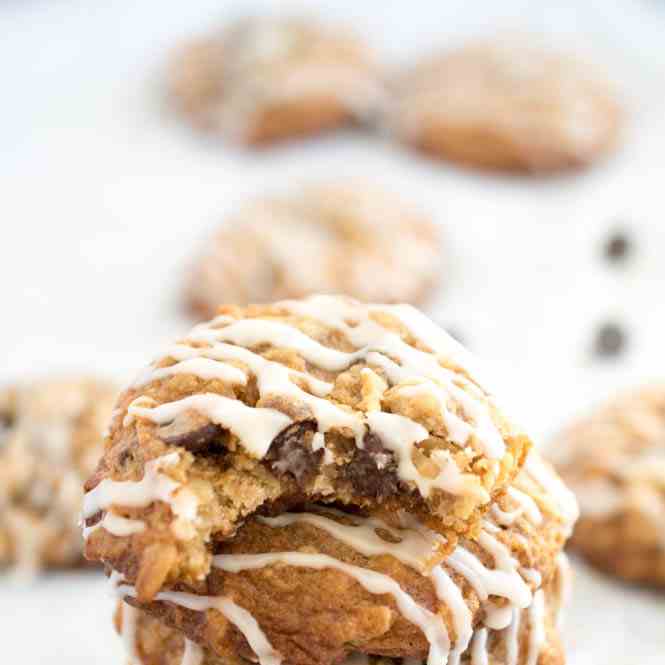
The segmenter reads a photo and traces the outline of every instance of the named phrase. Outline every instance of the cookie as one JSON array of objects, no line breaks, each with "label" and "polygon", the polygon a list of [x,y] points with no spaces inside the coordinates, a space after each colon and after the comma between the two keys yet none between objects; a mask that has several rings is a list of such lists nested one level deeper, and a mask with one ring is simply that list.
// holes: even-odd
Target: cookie
[{"label": "cookie", "polygon": [[212,316],[221,302],[269,302],[277,299],[301,297],[310,293],[343,293],[367,302],[420,302],[433,291],[441,270],[441,255],[436,226],[427,217],[390,192],[366,183],[346,182],[309,186],[287,197],[265,199],[249,203],[222,226],[193,266],[186,293],[188,308],[205,317]]},{"label": "cookie", "polygon": [[617,397],[584,419],[574,424],[556,438],[552,446],[552,455],[564,477],[576,493],[581,506],[581,516],[571,543],[586,559],[603,570],[626,580],[653,586],[665,587],[665,385],[652,385]]},{"label": "cookie", "polygon": [[616,143],[622,120],[620,106],[610,88],[592,68],[573,56],[557,53],[525,40],[497,39],[472,43],[457,50],[428,58],[417,65],[396,83],[395,108],[389,115],[389,124],[404,142],[432,156],[476,168],[520,172],[547,172],[587,166],[609,152]]},{"label": "cookie", "polygon": [[80,515],[83,483],[95,468],[102,451],[102,433],[110,416],[115,394],[114,387],[92,378],[46,379],[29,384],[12,386],[0,390],[0,567],[13,567],[24,573],[33,573],[42,568],[78,566],[83,563],[81,538],[78,523]]},{"label": "cookie", "polygon": [[[458,534],[475,532],[493,497],[508,485],[520,469],[531,445],[529,438],[500,411],[490,393],[481,385],[474,359],[446,333],[409,305],[368,305],[343,297],[314,296],[270,305],[221,307],[215,320],[197,326],[150,365],[119,398],[100,466],[87,483],[84,510],[87,528],[86,556],[109,563],[119,570],[152,570],[150,552],[162,547],[160,580],[151,572],[147,588],[153,591],[173,579],[199,580],[210,572],[210,539],[229,539],[252,514],[279,512],[306,500],[382,512],[407,511],[448,537],[442,545],[451,550]],[[134,488],[130,504],[125,496],[128,481]]]},{"label": "cookie", "polygon": [[358,37],[342,28],[307,19],[271,17],[240,20],[217,33],[188,44],[175,55],[171,67],[170,96],[174,105],[191,124],[223,135],[236,142],[253,145],[262,145],[280,140],[315,134],[364,119],[374,114],[384,97],[379,71],[372,50]]},{"label": "cookie", "polygon": [[303,506],[303,512],[288,512],[275,517],[251,518],[231,542],[216,542],[213,570],[203,582],[159,593],[150,604],[137,602],[135,589],[116,574],[111,581],[118,596],[130,604],[122,608],[121,630],[135,661],[152,665],[178,663],[185,652],[194,663],[242,663],[304,665],[340,663],[353,650],[366,655],[423,660],[438,664],[465,662],[554,665],[564,662],[557,627],[565,580],[560,549],[571,528],[566,497],[549,486],[560,481],[533,453],[525,469],[487,517],[476,541],[462,539],[453,552],[434,566],[429,564],[438,536],[408,516],[392,515],[390,523],[319,506]]}]

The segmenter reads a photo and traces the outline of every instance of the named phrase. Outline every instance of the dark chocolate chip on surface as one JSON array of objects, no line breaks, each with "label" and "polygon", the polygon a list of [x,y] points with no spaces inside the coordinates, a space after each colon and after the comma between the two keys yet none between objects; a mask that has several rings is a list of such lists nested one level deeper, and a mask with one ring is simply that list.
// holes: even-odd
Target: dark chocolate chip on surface
[{"label": "dark chocolate chip on surface", "polygon": [[221,426],[213,423],[206,423],[193,428],[193,429],[188,428],[189,423],[184,420],[180,421],[177,418],[172,424],[160,429],[160,437],[166,444],[184,448],[194,453],[209,452],[223,436],[224,430]]},{"label": "dark chocolate chip on surface", "polygon": [[369,433],[364,438],[364,447],[356,449],[353,458],[345,467],[345,474],[355,491],[362,495],[377,498],[385,498],[397,493],[399,486],[399,480],[393,469],[395,465],[393,453],[387,450],[376,435]]},{"label": "dark chocolate chip on surface", "polygon": [[602,325],[598,328],[594,342],[594,352],[596,356],[603,358],[615,357],[624,352],[627,344],[627,335],[623,328],[619,325],[613,322],[609,322]]},{"label": "dark chocolate chip on surface", "polygon": [[272,471],[278,475],[289,473],[294,476],[296,480],[300,480],[316,472],[320,466],[324,454],[323,450],[312,451],[310,442],[317,429],[317,424],[313,419],[295,423],[283,430],[273,441],[265,458],[269,464]]}]

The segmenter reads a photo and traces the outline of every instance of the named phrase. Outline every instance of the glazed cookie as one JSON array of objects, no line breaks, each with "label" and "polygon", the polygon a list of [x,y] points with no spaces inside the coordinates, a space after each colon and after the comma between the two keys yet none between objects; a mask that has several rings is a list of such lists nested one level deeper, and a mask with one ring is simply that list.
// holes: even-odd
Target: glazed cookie
[{"label": "glazed cookie", "polygon": [[360,120],[374,114],[384,95],[377,65],[371,49],[354,35],[336,26],[326,26],[312,20],[293,18],[250,18],[235,23],[220,32],[187,45],[174,58],[171,71],[171,97],[175,105],[192,124],[224,135],[238,142],[255,145],[316,133]]},{"label": "glazed cookie", "polygon": [[441,257],[436,227],[428,218],[388,191],[363,183],[346,183],[310,186],[291,196],[257,201],[246,205],[219,230],[193,268],[187,290],[187,303],[196,313],[211,317],[221,302],[265,302],[283,298],[301,297],[311,292],[344,293],[367,302],[419,302],[433,290],[440,272]]},{"label": "glazed cookie", "polygon": [[[493,497],[507,487],[521,468],[531,444],[527,436],[503,415],[478,377],[478,372],[466,350],[414,308],[406,305],[367,305],[342,297],[316,296],[269,305],[222,307],[214,320],[198,326],[153,362],[119,398],[101,464],[87,483],[84,513],[87,528],[86,556],[107,562],[127,575],[138,574],[141,599],[152,597],[164,582],[201,580],[209,573],[212,561],[211,542],[229,540],[252,514],[277,514],[305,501],[339,505],[381,513],[407,511],[446,537],[440,547],[452,550],[458,534],[474,534]],[[153,566],[155,557],[161,562],[158,575]]]},{"label": "glazed cookie", "polygon": [[605,571],[630,581],[665,587],[665,385],[653,385],[619,397],[559,435],[552,447],[552,456],[579,499],[582,515],[572,540],[573,546],[591,562]]},{"label": "glazed cookie", "polygon": [[621,110],[611,90],[590,67],[573,57],[559,54],[522,40],[498,40],[477,42],[455,51],[424,60],[396,84],[396,107],[388,122],[405,142],[431,155],[474,167],[511,171],[543,172],[585,166],[597,160],[614,147],[621,124]]},{"label": "glazed cookie", "polygon": [[0,391],[0,567],[11,566],[29,574],[43,567],[67,567],[83,564],[79,522],[83,481],[92,473],[102,453],[102,432],[111,413],[115,391],[111,386],[92,378],[45,380],[26,385],[9,387]]},{"label": "glazed cookie", "polygon": [[555,665],[564,662],[556,627],[566,578],[560,551],[572,525],[574,502],[548,467],[532,453],[525,469],[487,517],[475,542],[464,539],[439,563],[431,565],[440,537],[406,515],[393,515],[390,523],[319,506],[303,506],[303,511],[250,519],[231,542],[216,544],[212,571],[204,582],[159,592],[151,603],[137,603],[135,589],[115,573],[111,581],[119,597],[132,604],[124,608],[123,633],[135,660],[152,665],[178,663],[183,654],[197,662],[313,665],[339,663],[351,651],[393,658],[412,658],[438,665],[458,662]]}]

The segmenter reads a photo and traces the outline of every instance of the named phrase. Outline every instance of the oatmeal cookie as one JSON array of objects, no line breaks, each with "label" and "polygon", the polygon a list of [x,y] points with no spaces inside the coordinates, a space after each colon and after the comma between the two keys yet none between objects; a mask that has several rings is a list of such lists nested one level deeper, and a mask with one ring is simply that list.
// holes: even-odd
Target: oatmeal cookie
[{"label": "oatmeal cookie", "polygon": [[327,26],[311,19],[291,18],[250,18],[238,21],[216,34],[193,41],[177,53],[172,62],[170,87],[173,104],[192,125],[225,135],[236,142],[253,145],[261,145],[284,139],[314,134],[361,120],[375,113],[384,96],[379,70],[372,50],[355,35],[337,26]]},{"label": "oatmeal cookie", "polygon": [[[142,598],[152,597],[165,582],[202,580],[211,571],[211,542],[232,539],[245,520],[255,513],[274,514],[306,501],[387,513],[405,510],[447,537],[442,547],[453,549],[458,534],[474,534],[493,497],[506,488],[520,470],[531,445],[529,438],[504,415],[481,382],[475,362],[468,352],[417,310],[407,305],[368,305],[343,297],[316,296],[268,305],[222,307],[214,320],[196,327],[151,364],[119,398],[102,461],[85,486],[86,556],[112,564],[124,572],[152,571],[140,589]],[[152,560],[159,559],[161,579],[154,575]]]},{"label": "oatmeal cookie", "polygon": [[438,664],[475,661],[521,665],[557,665],[564,662],[556,628],[565,578],[560,551],[571,528],[570,498],[552,471],[532,453],[527,466],[485,519],[476,540],[461,539],[453,552],[432,565],[438,536],[405,514],[391,516],[390,522],[319,506],[302,506],[302,511],[250,519],[230,542],[216,542],[213,569],[204,581],[159,592],[151,602],[138,602],[135,588],[116,572],[112,582],[118,596],[128,603],[123,610],[128,619],[122,631],[135,660],[152,665],[177,663],[185,650],[201,662],[306,665],[339,663],[353,651],[374,656],[422,659]]},{"label": "oatmeal cookie", "polygon": [[559,435],[552,444],[551,453],[562,474],[578,497],[582,514],[572,539],[574,548],[597,567],[626,580],[665,588],[665,384],[648,386],[618,397]]},{"label": "oatmeal cookie", "polygon": [[621,108],[610,88],[589,65],[572,56],[560,54],[536,45],[529,40],[496,39],[491,41],[474,42],[453,52],[428,58],[404,75],[396,85],[396,103],[389,122],[403,141],[431,155],[473,167],[506,171],[546,172],[585,166],[599,159],[614,147],[622,122]]},{"label": "oatmeal cookie", "polygon": [[186,301],[191,310],[206,317],[213,316],[220,303],[270,302],[277,299],[301,297],[310,293],[343,293],[367,302],[421,302],[434,288],[441,270],[441,257],[436,226],[430,219],[387,190],[366,183],[349,182],[312,185],[288,197],[272,198],[251,202],[241,209],[222,226],[193,266],[186,292]]},{"label": "oatmeal cookie", "polygon": [[92,473],[102,453],[102,432],[109,419],[115,395],[114,387],[93,378],[69,378],[65,379],[47,379],[24,385],[11,386],[0,390],[0,567],[12,566],[27,574],[45,567],[66,567],[79,565],[83,562],[79,520],[84,481]]}]

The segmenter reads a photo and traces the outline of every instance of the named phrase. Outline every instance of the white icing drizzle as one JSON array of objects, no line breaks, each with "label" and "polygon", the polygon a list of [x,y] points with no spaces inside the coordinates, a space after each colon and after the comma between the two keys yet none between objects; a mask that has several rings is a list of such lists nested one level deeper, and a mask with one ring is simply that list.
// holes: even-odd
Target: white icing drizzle
[{"label": "white icing drizzle", "polygon": [[521,620],[521,613],[519,609],[515,608],[513,611],[512,621],[505,630],[506,648],[506,665],[517,665],[519,658],[519,636]]},{"label": "white icing drizzle", "polygon": [[[490,497],[473,477],[464,477],[450,453],[436,450],[432,458],[442,469],[435,479],[421,475],[411,459],[414,446],[428,437],[428,431],[416,422],[401,415],[376,412],[363,415],[324,399],[333,388],[332,384],[266,359],[249,349],[266,344],[295,351],[311,365],[328,371],[341,372],[360,360],[383,369],[391,383],[407,394],[427,393],[435,398],[451,441],[461,446],[470,444],[491,458],[498,459],[505,453],[505,443],[493,420],[488,400],[479,387],[464,375],[441,365],[437,357],[444,356],[465,371],[471,361],[462,346],[416,310],[407,306],[367,306],[348,299],[330,296],[315,296],[301,301],[285,301],[276,305],[297,316],[310,316],[343,333],[357,350],[348,352],[325,346],[289,323],[263,319],[234,319],[222,315],[209,323],[197,325],[183,343],[172,346],[162,357],[176,360],[175,364],[163,368],[159,358],[136,381],[136,387],[176,374],[191,374],[202,379],[220,379],[233,384],[246,384],[248,378],[240,363],[256,376],[259,393],[262,400],[287,397],[308,407],[318,424],[318,435],[337,428],[354,437],[359,448],[363,446],[367,429],[373,430],[398,457],[400,478],[414,483],[426,498],[434,488],[456,495],[474,495],[485,503]],[[130,405],[125,421],[128,425],[137,416],[165,425],[187,409],[194,409],[234,433],[249,452],[259,458],[264,456],[273,440],[293,420],[276,409],[250,407],[238,400],[212,394],[199,394],[153,407],[138,398]],[[405,342],[396,332],[386,329],[371,318],[372,314],[387,313],[395,317],[416,337],[432,348],[433,353],[424,352]],[[207,347],[191,347],[188,343],[208,343]],[[308,389],[304,390],[293,379],[301,380]],[[323,461],[330,463],[333,455],[327,454]],[[318,438],[317,449],[325,447]]]},{"label": "white icing drizzle", "polygon": [[531,454],[527,458],[524,468],[534,479],[557,503],[563,517],[567,524],[570,531],[579,516],[579,508],[574,494],[567,488],[563,482],[544,462],[538,455]]},{"label": "white icing drizzle", "polygon": [[534,593],[533,601],[528,611],[529,621],[530,626],[528,652],[527,659],[525,665],[536,665],[538,660],[539,655],[546,638],[545,627],[545,612],[544,591],[540,589]]},{"label": "white icing drizzle", "polygon": [[568,557],[565,552],[560,552],[557,557],[557,574],[559,589],[559,604],[556,619],[556,625],[559,630],[563,629],[564,615],[564,611],[570,600],[572,594],[573,582],[573,571]]},{"label": "white icing drizzle", "polygon": [[239,572],[243,570],[260,568],[267,565],[282,564],[318,569],[329,568],[337,569],[353,578],[368,591],[375,594],[388,594],[392,595],[402,615],[421,629],[430,644],[428,665],[439,665],[446,660],[451,647],[445,624],[440,616],[417,604],[411,596],[404,592],[398,584],[389,576],[370,570],[344,563],[327,555],[296,552],[281,552],[276,553],[241,555],[218,555],[213,558],[213,565],[229,572]]},{"label": "white icing drizzle", "polygon": [[489,665],[489,661],[487,647],[488,630],[485,628],[476,629],[471,646],[471,665]]},{"label": "white icing drizzle", "polygon": [[130,405],[127,415],[143,417],[161,425],[172,422],[177,416],[189,410],[194,410],[203,414],[213,422],[230,430],[243,442],[243,446],[254,456],[261,458],[266,454],[274,438],[293,421],[290,418],[277,410],[264,408],[253,408],[246,405],[241,401],[213,393],[205,393],[187,397],[174,402],[166,403],[152,408]]},{"label": "white icing drizzle", "polygon": [[461,655],[468,647],[473,633],[472,616],[460,589],[442,566],[437,566],[432,570],[431,577],[437,596],[451,611],[453,624],[456,635],[456,641],[454,647],[450,652],[447,665],[458,665]]},{"label": "white icing drizzle", "polygon": [[532,522],[535,526],[539,526],[543,520],[542,514],[537,504],[531,496],[520,490],[510,485],[507,490],[507,494],[515,501],[519,504],[520,516],[524,514],[527,519]]},{"label": "white icing drizzle", "polygon": [[[252,615],[227,597],[219,597],[201,596],[184,592],[162,591],[155,595],[155,601],[169,602],[197,612],[201,612],[213,609],[218,611],[241,632],[258,658],[260,665],[280,665],[282,658],[272,647],[267,638]],[[120,599],[126,596],[136,597],[136,592],[133,587],[125,584],[119,584],[119,576],[111,576],[111,583]]]},{"label": "white icing drizzle", "polygon": [[132,386],[136,388],[141,387],[150,382],[159,380],[179,374],[190,374],[206,380],[217,379],[232,384],[245,385],[247,380],[245,373],[240,369],[228,364],[217,362],[211,358],[199,357],[190,357],[167,367],[150,368],[139,375]]},{"label": "white icing drizzle", "polygon": [[[381,412],[369,412],[366,417],[369,428],[379,436],[384,446],[396,454],[398,466],[398,473],[403,480],[414,482],[422,496],[428,497],[432,488],[439,488],[456,495],[462,494],[468,489],[470,494],[474,492],[474,486],[465,480],[456,463],[442,450],[435,460],[442,466],[441,472],[434,479],[422,476],[413,462],[412,457],[413,446],[429,437],[429,433],[423,426],[401,415]],[[486,501],[489,497],[481,487],[476,492],[481,492]]]},{"label": "white icing drizzle", "polygon": [[446,559],[447,564],[466,579],[476,592],[481,600],[487,601],[490,596],[494,595],[508,599],[514,607],[522,609],[528,607],[532,600],[532,594],[530,589],[517,571],[518,563],[511,555],[507,547],[494,538],[486,531],[481,531],[477,542],[494,557],[496,569],[490,569],[484,566],[478,557],[474,555],[462,546],[458,546]]},{"label": "white icing drizzle", "polygon": [[138,615],[138,610],[127,603],[122,603],[122,612],[121,635],[126,654],[129,656],[131,665],[137,665],[141,662],[136,645],[136,631]]},{"label": "white icing drizzle", "polygon": [[524,578],[528,582],[532,584],[537,588],[541,586],[542,582],[542,576],[540,572],[536,569],[532,568],[528,568],[520,567],[520,573]]},{"label": "white icing drizzle", "polygon": [[100,521],[92,526],[83,528],[83,536],[84,540],[88,538],[90,534],[100,528],[103,528],[113,535],[120,537],[124,537],[145,531],[145,524],[143,521],[130,519],[116,514],[109,510]]},{"label": "white icing drizzle", "polygon": [[181,663],[181,665],[201,665],[204,661],[204,653],[202,648],[197,644],[189,639],[185,638],[185,644],[183,656]]},{"label": "white icing drizzle", "polygon": [[[421,572],[429,571],[428,562],[444,541],[442,537],[424,528],[419,530],[407,529],[394,529],[381,520],[374,518],[358,518],[333,510],[326,510],[325,513],[353,520],[353,525],[344,524],[320,514],[310,513],[288,513],[272,518],[259,518],[260,521],[272,527],[282,527],[297,523],[306,523],[325,531],[338,540],[348,545],[365,556],[373,556],[388,554]],[[400,540],[396,543],[385,540],[377,533],[377,528]]]},{"label": "white icing drizzle", "polygon": [[143,478],[138,481],[116,481],[109,479],[104,479],[92,490],[84,496],[82,518],[87,519],[115,504],[127,507],[144,507],[157,500],[168,503],[175,508],[175,494],[181,485],[164,474],[160,473],[160,469],[177,463],[179,459],[179,454],[174,452],[147,462]]}]

